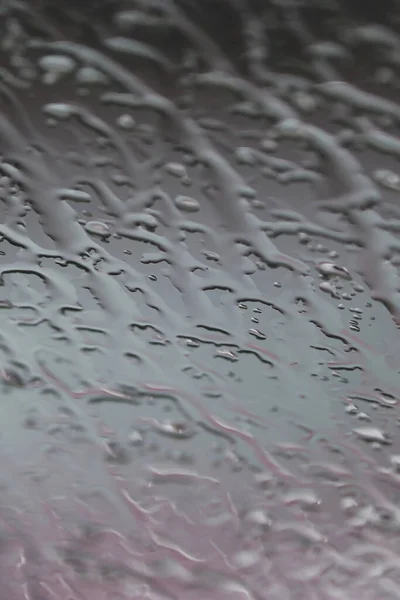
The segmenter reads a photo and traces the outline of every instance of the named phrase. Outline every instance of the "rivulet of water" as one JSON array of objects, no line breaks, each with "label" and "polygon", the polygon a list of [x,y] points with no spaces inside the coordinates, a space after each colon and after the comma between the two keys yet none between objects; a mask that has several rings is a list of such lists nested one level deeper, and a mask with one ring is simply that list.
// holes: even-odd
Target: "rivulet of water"
[{"label": "rivulet of water", "polygon": [[332,0],[109,0],[94,3],[6,0],[0,3],[0,453],[0,600],[394,600],[400,597],[399,423],[400,369],[400,166],[400,12],[396,2],[363,3]]}]

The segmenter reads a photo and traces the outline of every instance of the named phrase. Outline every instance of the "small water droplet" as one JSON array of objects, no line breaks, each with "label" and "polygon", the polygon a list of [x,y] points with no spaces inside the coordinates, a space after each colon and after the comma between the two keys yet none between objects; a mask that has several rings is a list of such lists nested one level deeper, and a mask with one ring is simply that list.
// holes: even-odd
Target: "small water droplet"
[{"label": "small water droplet", "polygon": [[363,427],[359,428],[353,429],[353,431],[359,438],[368,442],[378,442],[382,444],[391,444],[390,437],[384,432],[380,428],[370,427]]},{"label": "small water droplet", "polygon": [[345,267],[338,265],[332,262],[323,261],[316,265],[317,270],[325,277],[338,277],[345,280],[351,280],[351,276]]},{"label": "small water droplet", "polygon": [[128,114],[123,114],[118,117],[116,122],[117,122],[118,127],[124,130],[130,130],[134,128],[136,124],[136,123],[132,116]]},{"label": "small water droplet", "polygon": [[373,174],[376,181],[388,189],[395,191],[400,191],[400,179],[399,175],[390,170],[386,169],[379,169],[375,170]]},{"label": "small water droplet", "polygon": [[195,199],[191,197],[179,195],[175,199],[175,204],[180,210],[191,213],[198,212],[200,208],[199,202]]},{"label": "small water droplet", "polygon": [[110,229],[108,225],[100,221],[88,221],[85,226],[85,230],[93,236],[97,236],[101,238],[106,238],[110,237],[111,233]]}]

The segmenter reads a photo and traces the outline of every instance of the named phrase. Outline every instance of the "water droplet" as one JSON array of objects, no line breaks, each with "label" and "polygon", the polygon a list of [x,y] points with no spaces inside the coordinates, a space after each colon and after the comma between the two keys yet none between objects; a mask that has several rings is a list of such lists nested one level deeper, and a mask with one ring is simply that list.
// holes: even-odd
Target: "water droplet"
[{"label": "water droplet", "polygon": [[339,266],[335,263],[329,262],[324,261],[316,265],[317,270],[325,277],[338,277],[345,280],[351,280],[351,276],[345,267]]},{"label": "water droplet", "polygon": [[186,196],[185,196],[180,195],[175,198],[175,203],[177,207],[178,208],[183,211],[192,213],[193,212],[198,212],[200,208],[198,201],[193,198]]},{"label": "water droplet", "polygon": [[180,163],[173,162],[169,163],[165,165],[165,170],[171,175],[175,177],[183,179],[183,178],[187,176],[186,166]]},{"label": "water droplet", "polygon": [[121,114],[117,119],[117,124],[121,129],[126,130],[130,130],[134,128],[136,124],[135,121],[131,115],[127,114]]},{"label": "water droplet", "polygon": [[373,427],[363,427],[354,429],[353,431],[359,438],[369,442],[378,442],[382,444],[390,444],[390,439],[388,435],[380,429]]},{"label": "water droplet", "polygon": [[50,85],[54,84],[63,76],[68,74],[74,70],[75,66],[74,60],[70,57],[63,55],[45,55],[39,59],[39,66],[46,72],[43,79],[45,84]]},{"label": "water droplet", "polygon": [[194,430],[188,422],[182,421],[166,421],[164,422],[157,423],[157,430],[166,435],[178,438],[186,439],[191,438],[195,434]]},{"label": "water droplet", "polygon": [[92,235],[95,236],[106,239],[106,238],[110,237],[111,233],[109,226],[102,222],[98,221],[90,221],[85,224],[85,230]]},{"label": "water droplet", "polygon": [[379,169],[374,172],[374,176],[375,180],[383,186],[391,190],[400,191],[400,179],[399,175],[387,169]]},{"label": "water droplet", "polygon": [[79,84],[89,85],[98,84],[108,84],[108,78],[99,70],[93,67],[87,66],[79,69],[76,75],[76,79]]}]

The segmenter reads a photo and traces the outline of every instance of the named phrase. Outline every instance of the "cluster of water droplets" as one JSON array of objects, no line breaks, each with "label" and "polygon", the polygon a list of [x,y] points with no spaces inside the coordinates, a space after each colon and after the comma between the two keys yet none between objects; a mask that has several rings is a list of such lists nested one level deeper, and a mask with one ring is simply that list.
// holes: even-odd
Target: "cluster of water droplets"
[{"label": "cluster of water droplets", "polygon": [[[0,90],[0,362],[3,466],[0,512],[0,577],[3,595],[11,600],[154,599],[277,599],[398,598],[400,583],[398,564],[400,515],[396,500],[400,465],[398,435],[400,289],[399,270],[398,77],[400,38],[395,25],[365,22],[335,2],[194,2],[135,0],[105,3],[96,14],[75,4],[61,9],[48,2],[4,2],[0,18],[2,59]],[[233,23],[221,37],[221,18]]]}]

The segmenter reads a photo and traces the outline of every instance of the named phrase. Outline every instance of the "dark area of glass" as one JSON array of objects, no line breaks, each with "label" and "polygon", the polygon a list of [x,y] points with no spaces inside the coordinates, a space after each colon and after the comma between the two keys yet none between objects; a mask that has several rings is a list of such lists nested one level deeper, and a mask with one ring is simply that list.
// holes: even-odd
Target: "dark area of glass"
[{"label": "dark area of glass", "polygon": [[399,422],[400,110],[400,3],[327,0],[121,0],[94,2],[4,1],[0,3],[0,453],[0,600],[398,600],[400,593]]}]

